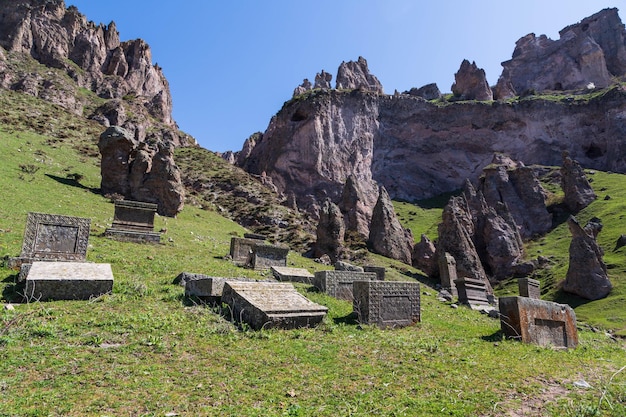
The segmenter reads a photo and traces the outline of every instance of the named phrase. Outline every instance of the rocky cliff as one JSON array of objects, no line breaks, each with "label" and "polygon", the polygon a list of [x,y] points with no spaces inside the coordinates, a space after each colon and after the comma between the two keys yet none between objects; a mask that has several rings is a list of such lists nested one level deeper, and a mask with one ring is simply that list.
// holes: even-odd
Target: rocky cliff
[{"label": "rocky cliff", "polygon": [[[63,0],[20,0],[0,2],[0,88],[21,91],[59,105],[78,115],[84,114],[106,126],[119,125],[131,131],[139,141],[155,135],[178,145],[189,145],[196,142],[192,138],[179,131],[172,117],[172,101],[168,83],[160,67],[152,64],[151,50],[143,40],[121,41],[115,23],[95,25],[72,6],[67,9]],[[88,98],[81,94],[81,89],[89,90],[103,100],[94,110]],[[58,71],[41,71],[33,62]]]},{"label": "rocky cliff", "polygon": [[[617,82],[604,89],[588,85],[604,86],[608,83],[587,75],[595,73],[582,64],[591,65],[596,52],[585,55],[584,42],[597,44],[604,58],[605,70],[611,76],[623,76],[626,69],[622,64],[624,52],[624,28],[615,9],[607,9],[562,31],[562,39],[549,48],[551,58],[569,62],[568,71],[550,73],[550,83],[532,84],[535,93],[503,100],[455,101],[467,94],[457,90],[454,100],[437,99],[428,101],[410,93],[386,95],[377,90],[301,89],[272,119],[266,132],[258,137],[253,148],[246,149],[246,156],[238,159],[238,165],[250,172],[271,177],[279,192],[295,196],[298,206],[316,215],[320,202],[328,198],[337,203],[347,177],[355,178],[367,194],[376,194],[376,183],[383,185],[393,199],[412,201],[459,189],[467,177],[475,182],[495,153],[502,153],[526,164],[559,165],[565,150],[584,167],[626,173],[626,90]],[[502,82],[512,87],[513,92],[524,89],[513,74],[529,72],[523,68],[533,68],[542,57],[539,50],[533,51],[521,48],[520,39],[512,60],[504,64]],[[560,82],[563,88],[582,88],[555,93],[542,91]],[[572,73],[587,74],[574,83]]]}]

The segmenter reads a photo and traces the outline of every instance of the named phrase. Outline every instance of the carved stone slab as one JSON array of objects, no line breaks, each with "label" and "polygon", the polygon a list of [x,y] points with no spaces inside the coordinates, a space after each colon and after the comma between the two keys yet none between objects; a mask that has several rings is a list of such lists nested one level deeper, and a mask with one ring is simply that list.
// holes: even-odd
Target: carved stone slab
[{"label": "carved stone slab", "polygon": [[507,337],[515,338],[527,343],[532,343],[542,346],[550,346],[570,348],[576,348],[578,341],[575,312],[570,306],[526,297],[500,297],[499,302],[499,309],[501,321],[501,329]]},{"label": "carved stone slab", "polygon": [[252,260],[253,248],[261,241],[258,239],[241,238],[237,237],[232,237],[230,247],[230,255],[232,260],[235,264],[244,266],[252,264]]},{"label": "carved stone slab", "polygon": [[286,247],[268,244],[256,244],[253,249],[253,256],[252,265],[255,270],[268,269],[273,266],[286,266],[289,249]]},{"label": "carved stone slab", "polygon": [[222,293],[223,295],[224,284],[229,281],[256,282],[255,280],[248,278],[235,278],[213,277],[200,274],[188,274],[188,277],[184,284],[185,288],[185,296],[191,297],[192,296],[197,297],[203,300],[216,303],[221,301]]},{"label": "carved stone slab", "polygon": [[367,324],[375,324],[382,328],[410,326],[420,321],[420,283],[406,282],[378,281],[353,281],[353,292],[354,296],[353,307],[360,323]]},{"label": "carved stone slab", "polygon": [[43,301],[48,300],[87,300],[111,292],[113,287],[113,275],[110,264],[102,263],[60,262],[37,262],[32,263],[26,281],[25,294],[28,300],[32,301],[37,300]]},{"label": "carved stone slab", "polygon": [[38,213],[28,212],[23,241],[22,251],[19,258],[13,259],[12,267],[20,267],[22,263],[30,263],[37,260],[64,261],[85,261],[89,237],[90,219],[59,215]]},{"label": "carved stone slab", "polygon": [[541,299],[540,292],[540,281],[534,279],[528,278],[519,278],[518,281],[519,294],[523,297],[527,297],[537,299]]},{"label": "carved stone slab", "polygon": [[326,270],[324,271],[317,271],[314,276],[313,285],[321,291],[326,293],[333,297],[350,301],[353,301],[353,282],[359,280],[377,280],[377,275],[373,272],[338,271]]},{"label": "carved stone slab", "polygon": [[275,328],[290,329],[304,327],[312,327],[320,323],[327,312],[327,308],[311,301],[296,291],[291,283],[263,282],[243,282],[230,280],[225,282],[221,301],[229,306],[234,320],[246,323],[256,330],[264,328]]},{"label": "carved stone slab", "polygon": [[456,262],[453,256],[450,253],[446,252],[441,254],[438,258],[438,264],[440,276],[441,286],[445,289],[449,291],[454,296],[458,295],[456,286],[455,282],[458,278],[456,268]]},{"label": "carved stone slab", "polygon": [[485,282],[479,279],[465,277],[456,280],[455,282],[458,295],[458,300],[460,304],[475,305],[490,305],[487,296],[487,288]]},{"label": "carved stone slab", "polygon": [[139,242],[160,242],[160,233],[154,233],[154,219],[158,204],[124,200],[117,200],[115,203],[115,209],[114,220],[111,228],[106,229],[105,236],[113,238],[117,240]]},{"label": "carved stone slab", "polygon": [[372,272],[376,273],[377,277],[377,280],[384,281],[385,279],[386,269],[385,267],[369,266],[363,266],[364,272]]},{"label": "carved stone slab", "polygon": [[313,282],[314,275],[307,270],[302,268],[296,268],[276,266],[272,266],[270,269],[274,277],[279,281],[284,281],[297,282],[309,284]]}]

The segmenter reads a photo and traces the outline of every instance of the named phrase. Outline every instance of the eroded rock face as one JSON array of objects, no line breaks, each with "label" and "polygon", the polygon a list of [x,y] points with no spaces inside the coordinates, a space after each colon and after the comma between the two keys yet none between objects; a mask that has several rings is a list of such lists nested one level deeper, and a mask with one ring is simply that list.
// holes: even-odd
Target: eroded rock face
[{"label": "eroded rock face", "polygon": [[482,69],[478,68],[475,62],[470,63],[468,60],[463,60],[459,70],[455,75],[455,82],[452,86],[451,89],[454,95],[459,98],[465,100],[473,100],[484,101],[493,100],[493,93],[487,81],[485,71]]},{"label": "eroded rock face", "polygon": [[344,217],[345,226],[347,231],[354,231],[366,239],[369,235],[369,229],[371,221],[373,208],[378,198],[378,194],[371,191],[376,190],[376,185],[372,182],[369,184],[364,184],[355,176],[351,175],[347,179],[344,185],[338,205]]},{"label": "eroded rock face", "polygon": [[311,90],[313,87],[309,80],[305,78],[302,84],[295,88],[293,93],[293,97],[295,97],[304,93]]},{"label": "eroded rock face", "polygon": [[572,237],[569,252],[569,265],[567,275],[562,287],[564,291],[575,294],[586,299],[595,300],[606,297],[612,289],[612,285],[608,278],[606,265],[603,261],[603,251],[597,243],[596,237],[601,229],[601,224],[599,221],[591,222],[583,229],[576,219],[572,216],[568,220],[568,224]]},{"label": "eroded rock face", "polygon": [[317,73],[315,77],[315,81],[314,88],[317,89],[331,89],[332,74],[328,73],[323,70],[322,69],[321,73]]},{"label": "eroded rock face", "polygon": [[373,210],[368,241],[368,246],[375,252],[384,256],[402,261],[407,264],[411,264],[411,255],[413,240],[410,230],[404,229],[397,218],[390,198],[384,187],[380,187],[378,200]]},{"label": "eroded rock face", "polygon": [[426,100],[432,100],[441,98],[441,93],[436,83],[432,83],[423,86],[419,88],[413,88],[409,90],[406,94],[420,97]]},{"label": "eroded rock face", "polygon": [[340,257],[343,247],[345,229],[343,216],[338,206],[327,199],[320,209],[319,216],[319,220],[316,234],[317,238],[315,245],[314,254],[314,258],[320,258],[324,255],[328,255],[334,264]]},{"label": "eroded rock face", "polygon": [[561,184],[564,194],[564,198],[563,202],[570,212],[576,213],[586,207],[597,198],[597,197],[587,178],[583,170],[578,162],[570,158],[568,154],[564,152],[561,170]]},{"label": "eroded rock face", "polygon": [[377,78],[369,72],[367,62],[363,57],[359,57],[357,61],[342,62],[338,69],[336,84],[336,89],[363,89],[361,90],[376,92],[382,94],[383,92],[383,86]]},{"label": "eroded rock face", "polygon": [[500,92],[511,88],[517,96],[528,91],[567,90],[584,88],[591,83],[597,87],[605,87],[610,84],[612,76],[623,75],[626,71],[626,32],[618,14],[618,9],[605,9],[575,24],[562,29],[558,40],[552,40],[543,35],[538,37],[532,33],[525,36],[518,40],[511,60],[502,63],[503,71],[498,81],[498,98],[504,98]]},{"label": "eroded rock face", "polygon": [[157,212],[161,215],[173,217],[183,209],[185,193],[179,169],[174,163],[173,154],[174,146],[169,142],[154,141],[152,145],[137,141],[127,130],[113,125],[101,134],[98,147],[102,156],[101,161],[101,190],[104,195],[118,194],[127,199],[158,204]]}]

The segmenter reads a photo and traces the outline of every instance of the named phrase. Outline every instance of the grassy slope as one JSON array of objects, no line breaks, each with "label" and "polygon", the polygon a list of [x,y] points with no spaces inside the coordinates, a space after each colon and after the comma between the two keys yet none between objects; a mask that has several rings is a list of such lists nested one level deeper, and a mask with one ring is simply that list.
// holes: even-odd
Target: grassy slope
[{"label": "grassy slope", "polygon": [[[156,218],[156,229],[167,228],[162,245],[123,244],[100,236],[112,220],[113,205],[94,191],[99,185],[98,161],[78,153],[74,148],[93,149],[93,141],[71,143],[71,137],[55,143],[55,132],[38,135],[1,122],[0,131],[0,256],[19,255],[26,212],[33,211],[91,217],[89,261],[111,263],[115,277],[114,293],[91,302],[63,302],[34,303],[0,311],[0,416],[95,415],[162,416],[168,413],[183,416],[207,415],[258,416],[327,416],[506,415],[511,409],[527,415],[581,415],[597,406],[606,387],[606,394],[599,403],[604,415],[624,415],[626,408],[625,372],[615,373],[626,364],[624,341],[613,341],[602,334],[581,329],[578,350],[556,351],[501,339],[498,322],[466,309],[453,309],[435,299],[434,291],[425,286],[422,301],[422,322],[415,327],[384,331],[368,326],[357,326],[350,315],[351,305],[298,286],[308,297],[329,307],[329,315],[319,328],[290,331],[240,331],[210,309],[184,299],[181,288],[170,283],[181,270],[213,275],[262,277],[256,272],[235,267],[221,258],[227,253],[231,234],[242,234],[243,228],[213,212],[189,206],[175,219]],[[0,275],[3,302],[14,298],[14,272],[2,267]],[[393,278],[409,279],[417,271],[386,260]],[[312,270],[320,266],[291,252],[288,263]],[[58,113],[52,122],[80,127],[78,119]],[[594,387],[588,390],[576,389],[571,383],[583,378]],[[64,179],[71,173],[83,175],[78,184]],[[44,115],[55,110],[51,107],[43,107]]]}]

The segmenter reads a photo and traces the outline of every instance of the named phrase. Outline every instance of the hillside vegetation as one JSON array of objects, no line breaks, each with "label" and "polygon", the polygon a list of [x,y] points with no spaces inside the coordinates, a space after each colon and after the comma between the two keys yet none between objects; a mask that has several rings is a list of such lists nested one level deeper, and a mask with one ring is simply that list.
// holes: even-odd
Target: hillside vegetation
[{"label": "hillside vegetation", "polygon": [[[99,175],[96,142],[102,128],[24,95],[1,91],[0,96],[0,257],[18,256],[27,213],[32,211],[92,218],[88,261],[111,264],[115,278],[113,293],[93,300],[18,303],[20,287],[15,284],[16,272],[5,267],[0,270],[2,304],[14,302],[14,310],[0,310],[0,416],[195,416],[199,415],[250,416],[513,416],[536,415],[571,416],[622,416],[626,414],[626,347],[623,339],[608,337],[603,329],[624,329],[624,249],[609,251],[621,230],[623,175],[596,173],[594,186],[605,187],[612,200],[599,199],[580,215],[582,221],[595,213],[606,225],[600,236],[616,289],[607,300],[577,306],[577,313],[589,321],[580,325],[580,347],[567,351],[543,348],[503,339],[498,321],[465,308],[455,309],[437,300],[433,284],[414,268],[369,254],[366,261],[387,266],[390,279],[422,281],[422,322],[412,327],[388,331],[358,324],[351,313],[352,306],[299,284],[298,290],[330,310],[319,328],[288,331],[270,330],[255,332],[234,326],[224,312],[185,298],[181,287],[171,283],[180,272],[187,271],[216,276],[266,278],[268,274],[240,268],[225,260],[231,236],[244,233],[245,229],[221,215],[218,207],[192,198],[178,218],[156,217],[156,230],[163,230],[161,245],[118,242],[102,237],[113,218],[113,204],[98,193]],[[530,257],[540,250],[556,262],[549,273],[557,279],[563,276],[565,267],[555,261],[567,256],[567,237],[562,225],[527,250]],[[436,203],[419,208],[407,206],[401,217],[415,225],[414,235],[425,233],[433,238]],[[197,171],[213,157],[198,149],[178,153],[192,162],[199,178],[210,181],[217,173]],[[288,264],[314,271],[322,266],[291,251]],[[428,224],[420,223],[421,209],[427,214]],[[592,332],[588,323],[601,328]],[[591,388],[579,388],[584,380]],[[558,298],[558,291],[545,296]]]}]

